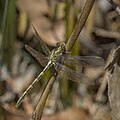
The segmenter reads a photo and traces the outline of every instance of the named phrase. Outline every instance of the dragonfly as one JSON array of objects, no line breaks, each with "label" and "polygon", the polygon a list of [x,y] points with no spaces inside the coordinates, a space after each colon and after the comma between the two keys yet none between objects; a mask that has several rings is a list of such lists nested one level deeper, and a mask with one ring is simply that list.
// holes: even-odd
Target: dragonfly
[{"label": "dragonfly", "polygon": [[83,64],[90,64],[99,65],[103,64],[104,61],[103,60],[101,57],[93,56],[76,56],[68,55],[69,52],[66,52],[65,44],[64,42],[58,43],[57,42],[56,48],[51,51],[49,49],[46,44],[42,41],[36,29],[34,28],[36,35],[37,38],[39,39],[41,47],[44,53],[44,54],[41,53],[35,50],[31,47],[27,45],[25,45],[25,47],[30,54],[36,59],[38,60],[38,61],[44,68],[37,77],[32,83],[26,90],[22,95],[17,102],[16,106],[18,107],[21,103],[24,98],[28,93],[34,86],[42,77],[48,69],[52,66],[54,66],[54,67],[57,72],[59,71],[63,71],[61,72],[66,73],[65,76],[68,79],[77,82],[82,82],[80,83],[91,85],[92,83],[87,79],[89,78],[82,73],[79,73],[64,65],[64,64],[66,60],[71,61],[72,61],[72,63],[80,61],[82,65]]}]

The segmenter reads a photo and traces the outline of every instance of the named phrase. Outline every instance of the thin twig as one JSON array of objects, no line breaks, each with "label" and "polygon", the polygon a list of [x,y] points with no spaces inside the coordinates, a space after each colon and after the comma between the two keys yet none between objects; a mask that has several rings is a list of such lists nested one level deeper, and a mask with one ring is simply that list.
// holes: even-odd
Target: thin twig
[{"label": "thin twig", "polygon": [[[109,72],[107,71],[105,71],[105,73],[103,77],[102,81],[97,93],[96,97],[96,101],[101,102],[105,101],[104,100],[104,93],[108,82],[108,78]],[[111,53],[112,55],[115,48],[115,46],[113,46],[107,59],[107,62],[105,63],[109,63],[109,60],[110,62],[112,58]]]},{"label": "thin twig", "polygon": [[116,31],[110,31],[100,28],[94,28],[94,33],[98,36],[110,38],[113,38],[119,41],[120,37],[120,33]]},{"label": "thin twig", "polygon": [[67,51],[71,51],[72,48],[74,44],[82,29],[86,21],[88,16],[89,16],[90,12],[95,1],[96,0],[86,0],[86,2],[82,10],[79,18],[73,31],[66,45],[66,49]]},{"label": "thin twig", "polygon": [[47,98],[49,94],[53,84],[57,76],[57,72],[56,74],[53,75],[55,76],[51,76],[46,85],[42,93],[37,105],[32,115],[31,120],[40,120],[42,116],[43,111],[46,101]]},{"label": "thin twig", "polygon": [[118,13],[120,16],[120,7],[112,0],[107,0]]},{"label": "thin twig", "polygon": [[[66,49],[67,51],[71,51],[72,48],[76,40],[79,35],[79,34],[81,31],[85,23],[90,12],[95,1],[96,0],[86,0],[86,1],[80,16],[73,31],[73,32],[70,37],[66,45]],[[46,85],[45,89],[44,89],[39,101],[36,107],[32,117],[32,120],[40,120],[42,116],[43,110],[43,109],[45,105],[46,100],[49,94],[53,84],[56,78],[57,74],[56,72],[55,76],[51,76],[51,77],[48,81],[48,83]]]}]

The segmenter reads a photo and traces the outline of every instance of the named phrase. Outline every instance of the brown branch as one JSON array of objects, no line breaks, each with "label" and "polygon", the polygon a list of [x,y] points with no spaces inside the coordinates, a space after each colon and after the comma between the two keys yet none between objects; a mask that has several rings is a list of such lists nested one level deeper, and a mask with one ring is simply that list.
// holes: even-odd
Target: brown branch
[{"label": "brown branch", "polygon": [[43,91],[41,96],[35,109],[31,118],[31,120],[40,120],[42,116],[43,111],[46,101],[51,89],[54,82],[57,76],[57,73],[55,76],[51,76],[51,77],[48,81],[46,85],[44,90]]},{"label": "brown branch", "polygon": [[117,50],[116,48],[112,55],[113,59],[112,57],[112,61],[110,61],[106,68],[107,68],[108,72],[109,70],[108,83],[108,96],[110,104],[112,116],[113,120],[119,120],[120,118],[120,113],[119,115],[120,107],[120,46],[118,46]]},{"label": "brown branch", "polygon": [[120,38],[120,33],[116,31],[110,31],[100,28],[94,28],[94,33],[98,36],[110,38],[115,38],[113,39],[119,40]]},{"label": "brown branch", "polygon": [[[73,31],[73,32],[70,37],[66,45],[66,49],[67,51],[71,51],[72,48],[76,40],[79,35],[79,34],[81,31],[85,23],[90,12],[95,1],[96,0],[86,0],[86,2],[84,6],[80,16]],[[45,89],[44,89],[39,101],[36,107],[32,117],[32,120],[40,120],[42,116],[43,110],[43,109],[45,105],[46,100],[49,94],[53,84],[57,75],[57,73],[54,78],[52,75],[50,79],[49,79],[47,84],[46,85]]]},{"label": "brown branch", "polygon": [[71,51],[72,48],[74,44],[82,29],[89,15],[93,5],[95,1],[96,0],[86,0],[86,2],[81,12],[81,14],[79,18],[73,31],[66,45],[66,49],[67,51]]}]

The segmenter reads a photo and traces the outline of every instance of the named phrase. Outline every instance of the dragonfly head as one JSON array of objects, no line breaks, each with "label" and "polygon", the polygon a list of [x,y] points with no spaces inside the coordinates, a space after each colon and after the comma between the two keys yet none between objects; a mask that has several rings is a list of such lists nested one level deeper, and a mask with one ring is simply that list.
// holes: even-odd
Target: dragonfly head
[{"label": "dragonfly head", "polygon": [[66,50],[65,45],[65,43],[63,42],[59,43],[57,43],[56,46],[60,51],[65,51]]}]

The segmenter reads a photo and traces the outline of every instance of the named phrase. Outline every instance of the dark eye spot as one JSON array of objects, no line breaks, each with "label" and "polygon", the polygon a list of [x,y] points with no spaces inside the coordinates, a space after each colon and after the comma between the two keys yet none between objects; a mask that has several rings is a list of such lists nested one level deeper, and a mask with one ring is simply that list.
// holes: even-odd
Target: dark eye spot
[{"label": "dark eye spot", "polygon": [[59,47],[60,45],[60,43],[56,43],[56,47]]}]

